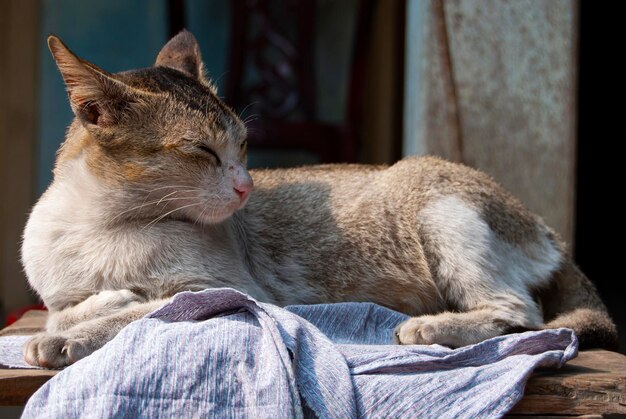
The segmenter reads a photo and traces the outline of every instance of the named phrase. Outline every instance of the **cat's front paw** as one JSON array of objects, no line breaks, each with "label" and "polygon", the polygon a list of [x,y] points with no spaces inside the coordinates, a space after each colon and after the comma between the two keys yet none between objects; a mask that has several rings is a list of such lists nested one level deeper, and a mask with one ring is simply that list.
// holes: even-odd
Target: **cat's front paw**
[{"label": "cat's front paw", "polygon": [[422,317],[415,317],[407,320],[396,327],[394,335],[395,339],[395,343],[404,345],[415,344],[421,344],[426,345],[439,343],[437,337],[438,334],[436,322],[431,321],[427,316]]},{"label": "cat's front paw", "polygon": [[34,366],[38,366],[51,369],[62,368],[71,364],[85,357],[94,351],[88,347],[86,339],[75,338],[62,334],[52,334],[44,332],[36,335],[28,341],[26,343],[23,349],[24,358],[26,362]]}]

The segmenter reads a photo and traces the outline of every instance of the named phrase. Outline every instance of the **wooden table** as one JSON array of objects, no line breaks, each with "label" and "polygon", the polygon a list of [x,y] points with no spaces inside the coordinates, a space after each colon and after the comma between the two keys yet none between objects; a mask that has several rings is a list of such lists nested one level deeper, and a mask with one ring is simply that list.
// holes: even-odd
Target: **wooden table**
[{"label": "wooden table", "polygon": [[[524,398],[508,415],[513,416],[564,416],[626,414],[626,356],[612,352],[600,350],[580,352],[578,357],[559,370],[537,370],[527,384]],[[58,372],[49,370],[30,370],[0,369],[0,405],[23,405],[37,389]],[[0,336],[10,334],[32,334],[41,330],[45,322],[46,313],[41,311],[30,311],[14,324],[0,331]]]}]

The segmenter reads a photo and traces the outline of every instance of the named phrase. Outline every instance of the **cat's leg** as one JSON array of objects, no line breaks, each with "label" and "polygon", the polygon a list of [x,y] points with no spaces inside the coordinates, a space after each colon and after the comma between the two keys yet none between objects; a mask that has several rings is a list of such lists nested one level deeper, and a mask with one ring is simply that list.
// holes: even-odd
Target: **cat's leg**
[{"label": "cat's leg", "polygon": [[36,335],[24,345],[24,357],[29,364],[49,368],[60,368],[71,364],[89,355],[109,341],[123,328],[133,321],[141,318],[165,304],[167,299],[134,304],[116,311],[112,314],[82,322],[66,330],[55,332],[46,332]]},{"label": "cat's leg", "polygon": [[[543,326],[543,314],[529,291],[546,285],[554,272],[559,269],[562,258],[561,251],[545,231],[535,229],[511,238],[506,238],[492,229],[497,220],[489,222],[483,213],[460,198],[452,195],[439,197],[419,211],[420,229],[423,245],[430,257],[433,278],[450,311],[437,314],[417,317],[407,320],[396,329],[397,341],[404,344],[439,344],[456,347],[472,344],[515,330],[538,329]],[[510,219],[500,220],[505,226],[513,231],[520,228],[511,214]]]},{"label": "cat's leg", "polygon": [[510,294],[494,295],[494,299],[476,304],[476,306],[464,312],[445,312],[438,314],[415,317],[407,320],[396,328],[396,342],[402,344],[439,344],[451,347],[459,347],[476,343],[497,336],[519,330],[537,330],[543,325],[541,309],[529,298],[518,298]]},{"label": "cat's leg", "polygon": [[93,295],[76,305],[57,311],[50,311],[48,317],[46,325],[46,331],[52,333],[66,330],[82,322],[112,314],[119,310],[142,302],[143,298],[137,294],[127,289],[120,290],[105,290]]}]

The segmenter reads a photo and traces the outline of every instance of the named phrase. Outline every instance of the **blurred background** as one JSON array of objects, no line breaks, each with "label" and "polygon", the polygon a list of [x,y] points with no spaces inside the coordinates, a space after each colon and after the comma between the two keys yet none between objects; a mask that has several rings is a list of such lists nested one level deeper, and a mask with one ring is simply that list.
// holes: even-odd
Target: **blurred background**
[{"label": "blurred background", "polygon": [[392,163],[405,155],[433,154],[487,171],[555,228],[568,243],[579,265],[595,282],[623,332],[621,351],[626,352],[626,313],[618,287],[619,245],[612,244],[621,225],[617,206],[619,170],[618,154],[606,144],[624,138],[619,123],[623,106],[609,106],[604,97],[616,95],[622,79],[616,55],[603,52],[620,50],[624,30],[606,20],[618,14],[611,4],[581,0],[132,0],[0,0],[0,321],[37,301],[29,290],[19,262],[19,240],[29,210],[50,182],[55,153],[72,118],[61,78],[48,51],[45,38],[54,32],[79,56],[111,72],[151,66],[165,41],[185,27],[199,39],[208,75],[218,87],[219,93],[249,124],[250,167],[270,167],[332,162]]}]

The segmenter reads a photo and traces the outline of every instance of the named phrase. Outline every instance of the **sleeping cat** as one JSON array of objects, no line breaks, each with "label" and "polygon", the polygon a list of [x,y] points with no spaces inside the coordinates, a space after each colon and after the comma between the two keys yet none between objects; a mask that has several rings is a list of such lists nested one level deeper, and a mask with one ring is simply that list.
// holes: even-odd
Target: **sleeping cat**
[{"label": "sleeping cat", "polygon": [[22,259],[30,283],[50,310],[47,331],[30,339],[23,351],[30,364],[56,368],[68,365],[98,349],[127,324],[159,307],[179,291],[233,286],[259,300],[280,305],[358,301],[370,301],[415,316],[397,327],[396,339],[399,344],[439,344],[458,347],[517,330],[566,327],[575,329],[583,347],[616,345],[617,332],[591,282],[575,267],[555,233],[484,173],[434,158],[408,158],[390,166],[330,165],[278,170],[246,170],[246,129],[241,120],[219,98],[204,73],[198,45],[191,33],[184,31],[165,44],[153,67],[111,74],[77,57],[54,35],[48,39],[49,47],[67,86],[71,107],[76,116],[58,153],[52,184],[34,207],[24,233]]}]

